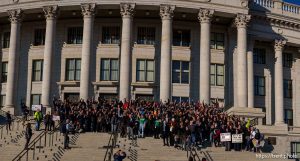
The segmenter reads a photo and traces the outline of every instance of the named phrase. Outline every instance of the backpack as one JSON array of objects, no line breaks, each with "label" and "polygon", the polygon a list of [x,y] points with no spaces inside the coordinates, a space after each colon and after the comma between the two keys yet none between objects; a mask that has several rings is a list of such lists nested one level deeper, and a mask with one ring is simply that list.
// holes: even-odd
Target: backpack
[{"label": "backpack", "polygon": [[258,133],[260,132],[256,133],[254,138],[258,140],[260,139],[260,133]]}]

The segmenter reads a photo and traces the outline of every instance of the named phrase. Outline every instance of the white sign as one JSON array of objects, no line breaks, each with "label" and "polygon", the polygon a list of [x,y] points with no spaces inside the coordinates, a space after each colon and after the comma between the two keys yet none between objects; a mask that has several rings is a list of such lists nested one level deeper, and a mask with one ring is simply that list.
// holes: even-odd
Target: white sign
[{"label": "white sign", "polygon": [[37,111],[37,110],[41,111],[42,110],[42,106],[40,105],[32,105],[32,111]]},{"label": "white sign", "polygon": [[232,143],[242,143],[243,141],[243,134],[233,134],[232,137]]},{"label": "white sign", "polygon": [[221,132],[220,137],[221,142],[231,141],[231,133],[222,133]]},{"label": "white sign", "polygon": [[53,115],[52,118],[53,121],[59,121],[60,120],[60,116],[57,116]]}]

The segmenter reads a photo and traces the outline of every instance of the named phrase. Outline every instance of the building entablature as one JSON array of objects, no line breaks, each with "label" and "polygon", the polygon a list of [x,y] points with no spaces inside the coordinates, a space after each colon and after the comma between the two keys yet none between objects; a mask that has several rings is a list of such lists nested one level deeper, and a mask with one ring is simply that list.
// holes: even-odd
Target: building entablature
[{"label": "building entablature", "polygon": [[[162,0],[158,1],[140,0],[134,0],[129,3],[136,3],[136,10],[143,9],[154,10],[158,10],[161,4],[171,4],[176,6],[176,11],[183,12],[191,12],[195,13],[198,12],[199,8],[213,8],[216,12],[225,13],[233,15],[240,13],[247,14],[249,9],[248,8],[248,0],[187,0],[167,0],[169,1]],[[121,0],[92,0],[88,1],[68,0],[1,0],[0,7],[0,17],[7,16],[7,10],[16,9],[21,9],[25,11],[25,13],[33,13],[38,11],[45,6],[50,6],[55,5],[59,6],[61,10],[70,10],[77,9],[76,6],[80,6],[83,2],[86,3],[94,3],[99,6],[99,9],[118,9],[120,4],[125,2]]]}]

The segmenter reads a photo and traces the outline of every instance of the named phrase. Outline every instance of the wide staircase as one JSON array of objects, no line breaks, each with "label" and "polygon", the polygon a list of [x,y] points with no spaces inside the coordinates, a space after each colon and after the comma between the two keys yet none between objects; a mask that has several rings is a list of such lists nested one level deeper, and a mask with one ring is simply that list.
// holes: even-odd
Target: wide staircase
[{"label": "wide staircase", "polygon": [[59,161],[103,161],[105,154],[107,149],[105,147],[108,143],[110,136],[110,134],[106,133],[95,133],[89,132],[87,133],[81,133],[75,141],[70,137],[71,138],[70,149],[64,150],[60,156],[54,159],[54,158],[52,159]]}]

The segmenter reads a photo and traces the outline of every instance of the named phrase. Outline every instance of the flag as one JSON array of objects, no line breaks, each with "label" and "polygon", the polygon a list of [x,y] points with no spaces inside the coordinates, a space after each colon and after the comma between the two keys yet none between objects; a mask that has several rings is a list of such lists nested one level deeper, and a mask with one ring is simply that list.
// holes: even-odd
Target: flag
[{"label": "flag", "polygon": [[246,124],[246,128],[249,128],[250,126],[250,119],[248,117],[248,120]]}]

